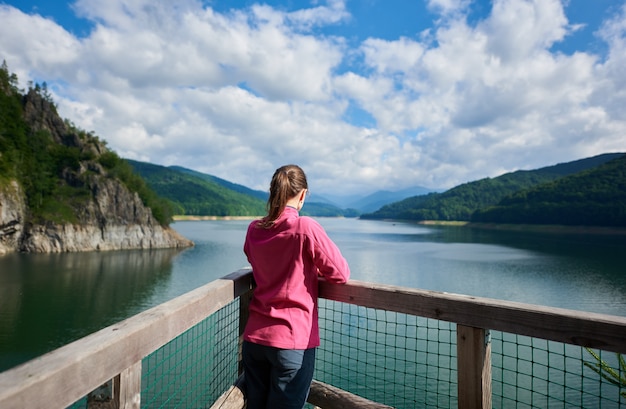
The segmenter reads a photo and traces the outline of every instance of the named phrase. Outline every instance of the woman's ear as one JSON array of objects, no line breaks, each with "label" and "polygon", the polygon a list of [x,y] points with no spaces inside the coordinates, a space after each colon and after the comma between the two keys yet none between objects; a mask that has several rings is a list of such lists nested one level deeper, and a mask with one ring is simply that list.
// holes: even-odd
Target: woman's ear
[{"label": "woman's ear", "polygon": [[304,202],[304,201],[306,197],[307,189],[304,189],[300,192],[298,200],[298,205],[297,207],[298,211],[302,209]]}]

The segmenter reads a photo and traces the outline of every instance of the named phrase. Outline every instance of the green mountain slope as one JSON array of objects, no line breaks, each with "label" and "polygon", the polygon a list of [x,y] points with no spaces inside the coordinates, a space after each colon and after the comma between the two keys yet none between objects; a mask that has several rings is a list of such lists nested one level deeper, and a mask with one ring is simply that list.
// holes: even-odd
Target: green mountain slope
[{"label": "green mountain slope", "polygon": [[[227,187],[220,183],[221,179],[182,168],[171,168],[138,161],[128,160],[135,171],[145,179],[147,183],[158,195],[167,199],[173,203],[175,210],[175,214],[182,215],[238,216],[259,216],[265,214],[265,201],[260,198]],[[229,182],[223,181],[228,184],[233,185]]]},{"label": "green mountain slope", "polygon": [[385,206],[373,213],[362,215],[361,218],[376,219],[396,219],[419,220],[470,221],[473,213],[479,210],[498,204],[502,199],[519,191],[553,181],[563,177],[596,167],[613,159],[624,155],[620,153],[599,155],[594,157],[528,171],[518,171],[505,174],[495,178],[487,178],[457,186],[445,192],[413,197]]},{"label": "green mountain slope", "polygon": [[[150,187],[160,196],[172,202],[177,215],[214,216],[262,216],[266,214],[266,203],[268,196],[268,192],[259,191],[213,176],[178,166],[166,167],[138,161],[128,160],[138,174],[142,176]],[[358,213],[349,209],[343,209],[327,203],[311,202],[307,201],[301,212],[302,215],[327,217],[356,217]]]},{"label": "green mountain slope", "polygon": [[214,183],[230,190],[250,196],[260,199],[264,202],[268,199],[268,192],[260,191],[251,189],[242,185],[236,184],[212,175],[201,173],[193,170],[178,166],[171,166],[169,169],[193,176],[194,177]]},{"label": "green mountain slope", "polygon": [[626,226],[626,154],[592,169],[529,189],[523,190],[501,200],[498,205],[474,213],[471,221],[482,222],[573,225],[614,226]]}]

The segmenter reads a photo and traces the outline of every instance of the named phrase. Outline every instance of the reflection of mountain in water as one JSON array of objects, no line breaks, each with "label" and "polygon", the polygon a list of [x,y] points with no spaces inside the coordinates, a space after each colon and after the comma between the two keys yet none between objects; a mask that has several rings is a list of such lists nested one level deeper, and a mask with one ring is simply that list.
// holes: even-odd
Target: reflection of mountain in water
[{"label": "reflection of mountain in water", "polygon": [[[67,343],[89,334],[149,307],[150,298],[158,288],[166,283],[171,273],[173,259],[182,250],[170,249],[50,254],[11,254],[0,259],[0,371],[59,347]],[[42,346],[41,339],[50,340]]]},{"label": "reflection of mountain in water", "polygon": [[594,234],[524,231],[494,230],[478,228],[460,227],[451,227],[447,226],[433,229],[435,235],[443,242],[452,243],[477,243],[514,248],[555,257],[569,266],[569,270],[563,273],[562,280],[571,280],[578,276],[591,276],[601,271],[601,279],[611,291],[621,292],[626,291],[626,262],[624,256],[626,252],[626,235],[620,234]]},{"label": "reflection of mountain in water", "polygon": [[435,233],[445,242],[495,244],[554,255],[561,255],[569,257],[596,258],[601,255],[611,258],[621,257],[626,249],[626,235],[620,234],[601,234],[569,233],[510,230],[496,230],[466,227],[441,226],[433,229]]}]

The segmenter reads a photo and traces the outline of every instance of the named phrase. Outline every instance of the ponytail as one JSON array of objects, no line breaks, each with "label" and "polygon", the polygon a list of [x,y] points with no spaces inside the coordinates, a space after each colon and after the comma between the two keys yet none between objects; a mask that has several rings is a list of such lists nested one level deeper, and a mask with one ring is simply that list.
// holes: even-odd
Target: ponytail
[{"label": "ponytail", "polygon": [[270,186],[270,193],[267,204],[267,215],[256,225],[258,226],[267,229],[273,226],[275,222],[283,211],[288,201],[303,190],[308,188],[306,176],[303,170],[298,165],[285,165],[276,170],[272,178]]}]

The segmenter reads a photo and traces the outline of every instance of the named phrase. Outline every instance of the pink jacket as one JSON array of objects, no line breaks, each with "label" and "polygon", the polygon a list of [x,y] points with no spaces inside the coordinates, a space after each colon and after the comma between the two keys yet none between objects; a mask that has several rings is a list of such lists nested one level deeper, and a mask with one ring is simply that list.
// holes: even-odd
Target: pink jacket
[{"label": "pink jacket", "polygon": [[349,278],[350,273],[349,266],[337,247],[330,239],[318,222],[308,217],[299,217],[298,210],[287,206],[270,229],[256,228],[258,221],[254,221],[249,225],[244,246],[244,251],[253,269],[253,275],[257,286],[250,304],[249,319],[243,335],[245,340],[253,343],[285,349],[306,349],[319,346],[320,342],[319,335],[317,302],[318,294],[318,274],[335,283],[345,283]]}]

